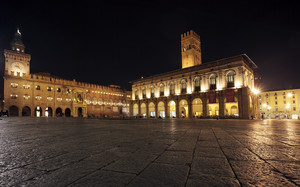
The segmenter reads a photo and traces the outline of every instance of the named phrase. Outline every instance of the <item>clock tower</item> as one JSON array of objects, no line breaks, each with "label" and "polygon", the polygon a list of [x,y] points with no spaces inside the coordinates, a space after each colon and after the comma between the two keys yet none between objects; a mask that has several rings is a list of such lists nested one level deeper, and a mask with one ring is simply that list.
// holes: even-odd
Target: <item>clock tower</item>
[{"label": "clock tower", "polygon": [[31,57],[30,55],[25,53],[25,46],[22,41],[21,38],[21,34],[18,28],[17,31],[15,34],[14,40],[11,43],[11,50],[4,50],[5,62],[5,74],[11,75],[12,71],[14,75],[16,75],[20,74],[20,76],[23,76],[25,73],[26,75],[30,74],[30,61]]},{"label": "clock tower", "polygon": [[181,35],[181,45],[182,63],[182,68],[186,68],[202,64],[201,56],[200,37],[199,35],[192,30],[188,32]]}]

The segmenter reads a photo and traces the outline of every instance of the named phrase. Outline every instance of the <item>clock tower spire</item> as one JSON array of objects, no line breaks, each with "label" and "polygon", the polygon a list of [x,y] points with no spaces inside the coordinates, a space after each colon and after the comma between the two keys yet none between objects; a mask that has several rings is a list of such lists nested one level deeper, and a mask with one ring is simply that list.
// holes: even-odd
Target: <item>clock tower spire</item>
[{"label": "clock tower spire", "polygon": [[5,75],[10,75],[21,76],[30,74],[30,65],[31,55],[25,53],[25,46],[22,41],[21,38],[21,33],[18,28],[13,40],[10,44],[11,48],[11,50],[4,50],[5,62]]}]

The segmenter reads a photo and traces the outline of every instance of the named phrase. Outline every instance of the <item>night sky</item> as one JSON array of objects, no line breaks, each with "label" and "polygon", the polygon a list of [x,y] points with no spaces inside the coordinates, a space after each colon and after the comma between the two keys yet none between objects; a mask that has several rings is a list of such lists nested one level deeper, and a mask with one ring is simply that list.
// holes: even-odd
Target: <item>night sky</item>
[{"label": "night sky", "polygon": [[[116,84],[130,90],[131,86],[128,82],[138,78],[166,72],[181,68],[180,34],[192,29],[200,35],[203,63],[245,53],[258,65],[263,76],[263,89],[277,89],[295,87],[300,87],[299,73],[300,69],[300,29],[298,8],[297,4],[271,1],[258,2],[230,1],[198,1],[197,5],[190,1],[173,1],[173,3],[164,3],[151,0],[147,1],[107,1],[111,3],[94,4],[87,1],[70,1],[62,3],[45,3],[41,1],[33,3],[26,1],[22,3],[12,2],[1,3],[0,14],[0,49],[2,54],[4,49],[8,49],[18,26],[22,34],[26,53],[32,54],[31,67],[31,72],[48,72],[56,76],[67,79],[106,85]],[[3,63],[3,55],[0,62]]]}]

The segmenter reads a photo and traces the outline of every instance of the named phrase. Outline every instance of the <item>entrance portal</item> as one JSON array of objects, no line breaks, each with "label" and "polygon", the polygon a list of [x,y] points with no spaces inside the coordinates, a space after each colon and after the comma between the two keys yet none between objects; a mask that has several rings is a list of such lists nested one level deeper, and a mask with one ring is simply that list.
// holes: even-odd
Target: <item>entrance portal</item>
[{"label": "entrance portal", "polygon": [[22,116],[31,116],[31,109],[27,106],[25,106],[22,110]]},{"label": "entrance portal", "polygon": [[40,106],[37,106],[35,109],[35,116],[37,117],[41,117],[42,115],[42,110]]},{"label": "entrance portal", "polygon": [[65,115],[66,117],[70,117],[71,115],[71,110],[68,108],[66,108],[65,111]]},{"label": "entrance portal", "polygon": [[14,106],[11,106],[9,109],[9,116],[13,116],[11,117],[15,116],[18,116],[19,114],[18,107]]},{"label": "entrance portal", "polygon": [[47,107],[45,111],[45,117],[52,117],[53,114],[52,109],[51,107]]},{"label": "entrance portal", "polygon": [[58,117],[62,117],[63,116],[62,109],[61,108],[57,108],[56,111],[56,116]]},{"label": "entrance portal", "polygon": [[81,107],[79,107],[78,110],[78,117],[83,117],[83,111]]}]

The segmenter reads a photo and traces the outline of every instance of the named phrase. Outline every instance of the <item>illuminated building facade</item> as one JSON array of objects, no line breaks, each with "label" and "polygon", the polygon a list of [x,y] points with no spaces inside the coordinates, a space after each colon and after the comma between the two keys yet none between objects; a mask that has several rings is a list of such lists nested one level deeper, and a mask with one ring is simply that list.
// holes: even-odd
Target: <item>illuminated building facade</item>
[{"label": "illuminated building facade", "polygon": [[255,63],[245,54],[240,55],[202,64],[201,59],[200,37],[193,31],[182,34],[181,37],[182,69],[156,75],[138,80],[132,81],[132,101],[130,107],[130,115],[134,116],[156,118],[170,118],[181,117],[194,118],[218,116],[221,117],[233,117],[247,119],[252,118],[259,118],[259,112],[257,95],[255,94],[254,77],[254,71],[257,67]]},{"label": "illuminated building facade", "polygon": [[282,90],[266,91],[259,94],[259,98],[261,115],[263,115],[264,118],[269,119],[297,119],[300,115],[300,107],[299,103],[300,95],[300,89],[288,89],[286,90]]},{"label": "illuminated building facade", "polygon": [[5,61],[4,84],[4,110],[8,110],[10,116],[47,116],[86,117],[90,116],[95,117],[102,117],[106,116],[111,117],[117,117],[128,116],[129,112],[129,105],[128,100],[131,100],[131,92],[128,92],[115,85],[107,86],[78,82],[74,79],[73,81],[58,78],[54,77],[47,73],[30,74],[30,62],[31,56],[25,53],[25,47],[21,39],[21,34],[18,30],[11,45],[11,50],[4,50]]}]

